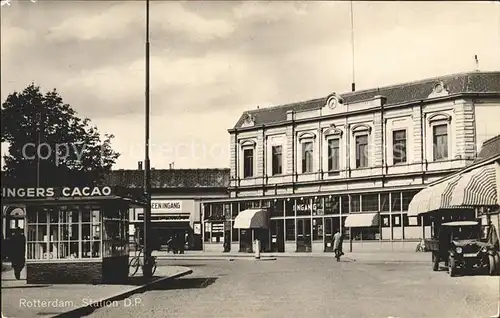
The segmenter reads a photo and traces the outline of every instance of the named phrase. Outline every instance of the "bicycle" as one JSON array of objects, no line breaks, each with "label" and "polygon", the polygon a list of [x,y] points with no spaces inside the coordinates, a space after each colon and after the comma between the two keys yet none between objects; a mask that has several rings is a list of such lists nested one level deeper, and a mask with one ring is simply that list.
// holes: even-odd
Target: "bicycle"
[{"label": "bicycle", "polygon": [[[144,264],[143,248],[142,247],[139,251],[138,255],[134,256],[129,262],[129,273],[132,277],[133,276],[138,272],[139,268],[143,268]],[[155,272],[157,267],[156,258],[157,257],[151,256],[152,264],[152,274],[153,276]]]},{"label": "bicycle", "polygon": [[416,251],[417,252],[425,252],[427,251],[425,242],[426,241],[422,240],[417,244]]}]

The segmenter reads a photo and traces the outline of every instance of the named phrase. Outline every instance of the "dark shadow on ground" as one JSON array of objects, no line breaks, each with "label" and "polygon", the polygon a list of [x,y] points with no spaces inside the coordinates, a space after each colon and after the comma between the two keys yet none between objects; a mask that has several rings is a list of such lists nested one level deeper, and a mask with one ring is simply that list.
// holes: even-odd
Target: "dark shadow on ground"
[{"label": "dark shadow on ground", "polygon": [[202,278],[181,278],[173,280],[168,280],[160,282],[156,284],[151,285],[146,291],[154,291],[169,290],[192,289],[197,289],[206,288],[211,285],[215,283],[218,278],[216,277],[204,277]]},{"label": "dark shadow on ground", "polygon": [[18,289],[35,288],[44,288],[52,286],[50,285],[31,285],[23,286],[25,285],[21,285],[19,286],[2,286],[1,289]]}]

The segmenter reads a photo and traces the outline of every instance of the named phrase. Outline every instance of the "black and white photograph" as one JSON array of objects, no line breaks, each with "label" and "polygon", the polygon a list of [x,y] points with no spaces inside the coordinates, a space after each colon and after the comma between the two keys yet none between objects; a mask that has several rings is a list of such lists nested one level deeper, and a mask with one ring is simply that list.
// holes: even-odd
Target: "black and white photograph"
[{"label": "black and white photograph", "polygon": [[65,317],[244,318],[307,317],[342,318],[500,318],[500,1],[349,1],[1,0],[0,41],[2,267],[1,318]]}]

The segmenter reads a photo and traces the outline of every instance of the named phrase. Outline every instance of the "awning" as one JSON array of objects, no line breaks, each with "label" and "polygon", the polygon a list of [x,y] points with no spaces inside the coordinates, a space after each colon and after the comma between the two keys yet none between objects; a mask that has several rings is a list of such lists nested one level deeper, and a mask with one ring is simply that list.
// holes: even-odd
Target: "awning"
[{"label": "awning", "polygon": [[349,214],[346,219],[345,222],[344,226],[347,227],[365,227],[378,226],[379,224],[379,214],[377,213],[361,213],[359,214]]},{"label": "awning", "polygon": [[451,201],[454,189],[457,187],[461,179],[461,175],[455,175],[449,179],[426,188],[417,193],[409,204],[408,212],[407,216],[417,216],[417,215],[442,209],[459,208],[454,206]]},{"label": "awning", "polygon": [[463,175],[459,182],[455,188],[452,195],[451,204],[455,206],[492,206],[498,204],[497,181],[497,168],[496,164],[490,164],[475,169]]},{"label": "awning", "polygon": [[244,229],[267,228],[267,214],[265,209],[248,209],[240,212],[236,217],[234,223],[234,228]]},{"label": "awning", "polygon": [[430,187],[423,189],[415,195],[409,204],[407,215],[410,216],[416,216],[422,213],[430,211],[429,210],[430,199],[433,193]]},{"label": "awning", "polygon": [[457,175],[445,181],[435,185],[429,188],[431,193],[429,202],[428,207],[428,211],[433,211],[441,209],[449,209],[453,207],[451,201],[454,188],[455,189],[461,178],[461,175]]}]

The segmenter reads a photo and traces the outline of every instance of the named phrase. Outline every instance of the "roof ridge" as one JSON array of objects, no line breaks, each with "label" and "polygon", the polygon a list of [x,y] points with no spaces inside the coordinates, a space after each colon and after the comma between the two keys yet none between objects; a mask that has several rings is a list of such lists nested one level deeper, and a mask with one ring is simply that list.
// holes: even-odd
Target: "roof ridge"
[{"label": "roof ridge", "polygon": [[[408,86],[427,82],[435,80],[435,81],[461,76],[468,76],[478,74],[484,75],[485,74],[491,74],[500,73],[500,71],[483,71],[479,72],[475,71],[470,71],[466,72],[462,72],[444,75],[425,78],[418,80],[396,84],[395,84],[362,90],[354,91],[355,92],[337,93],[342,96],[346,97],[364,93],[374,92],[388,89]],[[303,104],[308,103],[318,102],[328,97],[328,94],[323,97],[305,100],[297,102],[266,107],[256,109],[246,110],[242,113],[257,113],[263,111],[267,111],[276,109],[293,107],[299,105]],[[467,87],[468,85],[469,78],[464,79],[464,83]]]},{"label": "roof ridge", "polygon": [[483,146],[491,143],[497,140],[498,139],[500,139],[500,135],[496,135],[496,136],[490,138],[484,141],[483,142]]}]

